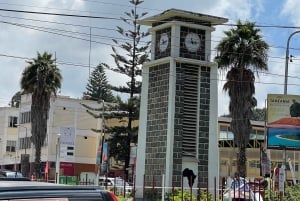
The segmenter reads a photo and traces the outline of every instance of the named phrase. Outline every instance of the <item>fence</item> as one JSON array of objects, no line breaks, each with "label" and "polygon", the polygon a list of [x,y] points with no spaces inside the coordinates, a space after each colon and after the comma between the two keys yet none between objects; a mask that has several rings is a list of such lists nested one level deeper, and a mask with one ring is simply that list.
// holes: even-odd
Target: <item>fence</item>
[{"label": "fence", "polygon": [[[235,200],[268,201],[280,201],[280,195],[279,190],[275,188],[274,183],[271,179],[265,179],[261,178],[249,180],[245,179],[243,181],[239,180],[234,180],[226,178],[222,178],[219,186],[215,177],[214,182],[213,187],[209,187],[207,180],[205,187],[192,187],[195,186],[200,186],[199,184],[189,185],[189,187],[183,187],[183,181],[184,177],[182,175],[181,180],[181,186],[176,186],[166,187],[157,185],[158,181],[156,181],[153,177],[151,186],[146,186],[145,181],[142,186],[133,186],[133,198],[137,198],[148,201],[166,200],[171,201],[178,201],[182,200],[187,201],[226,201]],[[143,195],[139,197],[135,195],[136,191],[142,189]],[[240,182],[236,186],[236,181]],[[193,180],[190,178],[189,182]]]},{"label": "fence", "polygon": [[[221,178],[219,186],[215,177],[213,188],[209,188],[208,181],[206,187],[192,187],[195,186],[199,186],[199,184],[195,184],[188,187],[183,187],[183,180],[186,179],[182,175],[181,180],[181,185],[177,186],[173,185],[169,187],[158,185],[159,182],[153,177],[151,185],[147,185],[144,181],[142,186],[136,186],[134,182],[132,186],[128,187],[128,183],[126,183],[122,186],[115,186],[117,185],[110,186],[106,184],[104,188],[113,192],[117,195],[123,197],[130,197],[135,200],[152,201],[181,201],[219,201],[241,200],[266,201],[277,201],[281,200],[279,191],[271,179],[266,179],[261,178],[241,181],[238,185],[235,185],[233,180],[226,178]],[[78,176],[71,177],[63,176],[59,178],[61,184],[78,185],[95,185],[95,181],[87,178],[81,178]],[[137,190],[142,190],[143,194],[140,196],[136,195]],[[231,182],[230,185],[227,183]]]}]

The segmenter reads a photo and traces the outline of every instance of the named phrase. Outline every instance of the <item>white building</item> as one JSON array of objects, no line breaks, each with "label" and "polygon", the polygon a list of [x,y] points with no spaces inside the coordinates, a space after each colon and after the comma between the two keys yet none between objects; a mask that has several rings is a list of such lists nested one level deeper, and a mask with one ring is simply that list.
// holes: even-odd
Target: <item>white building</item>
[{"label": "white building", "polygon": [[[92,131],[91,129],[101,129],[102,121],[93,117],[87,113],[87,108],[80,103],[83,103],[93,108],[102,108],[102,104],[93,101],[69,98],[65,96],[60,96],[51,99],[47,129],[47,134],[45,142],[41,152],[42,167],[49,161],[49,178],[55,178],[56,145],[59,134],[61,143],[60,160],[60,174],[65,176],[74,175],[78,175],[82,172],[97,172],[96,157],[100,138],[100,134]],[[29,175],[33,170],[33,163],[35,159],[35,150],[30,140],[31,134],[31,95],[22,95],[21,102],[19,108],[0,108],[0,164],[2,168],[13,169],[20,170],[21,158],[21,154],[29,154],[29,160],[31,164]],[[43,172],[44,168],[40,171]]]}]

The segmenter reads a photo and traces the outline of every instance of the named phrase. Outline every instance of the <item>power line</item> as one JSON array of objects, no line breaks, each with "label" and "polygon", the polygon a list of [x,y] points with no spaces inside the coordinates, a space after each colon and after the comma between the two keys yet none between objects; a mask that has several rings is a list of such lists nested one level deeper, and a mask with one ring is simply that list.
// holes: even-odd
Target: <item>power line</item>
[{"label": "power line", "polygon": [[[2,23],[9,24],[22,27],[31,29],[40,31],[53,34],[67,37],[80,40],[85,41],[91,42],[89,41],[91,40],[87,39],[78,37],[70,35],[63,34],[54,32],[52,31],[48,31],[43,29],[31,27],[27,25],[17,24],[19,23],[13,23],[2,21],[0,21]],[[93,40],[92,42],[101,44],[106,45],[113,46],[112,44],[96,41]]]},{"label": "power line", "polygon": [[[1,5],[16,6],[26,7],[33,8],[45,9],[49,10],[49,9],[53,10],[66,11],[75,12],[90,13],[99,13],[101,12],[91,11],[85,11],[81,10],[69,9],[59,8],[49,7],[35,6],[23,4],[7,3],[0,3]],[[118,14],[108,13],[106,14],[115,15],[120,15]]]},{"label": "power line", "polygon": [[0,8],[0,11],[8,12],[25,13],[31,14],[48,15],[60,16],[69,17],[86,18],[100,19],[109,20],[114,20],[123,21],[119,18],[109,17],[98,16],[84,15],[67,14],[58,13],[42,12],[29,11],[23,10],[8,9],[4,9]]},{"label": "power line", "polygon": [[[57,61],[57,64],[66,65],[81,67],[87,68],[90,66],[87,64],[83,64],[70,62],[64,61]],[[0,56],[4,57],[8,57],[13,58],[25,60],[33,60],[33,58],[19,56],[3,54],[0,54]],[[253,71],[253,73],[256,73],[270,75],[275,76],[284,77],[284,75],[276,74],[277,73],[272,73],[265,71]],[[289,76],[289,78],[296,79],[300,79],[300,77],[296,76]],[[272,84],[272,83],[257,82],[257,80],[255,83]],[[91,65],[91,68],[95,68],[97,66],[95,65]],[[220,81],[227,81],[225,80],[217,79]],[[174,76],[176,75],[171,75]],[[300,65],[299,63],[298,65]],[[108,70],[110,70],[109,68]],[[144,72],[143,74],[145,74]],[[282,85],[281,83],[280,85]]]},{"label": "power line", "polygon": [[[22,10],[10,9],[1,9],[0,7],[0,11],[9,12],[25,13],[32,14],[48,15],[61,16],[69,17],[86,18],[102,19],[109,20],[114,20],[123,21],[122,19],[113,17],[95,16],[89,15],[85,15],[67,14],[58,13],[44,12],[39,12]],[[263,25],[255,24],[255,27],[266,28],[275,28],[294,29],[300,29],[300,26],[295,26],[277,25]],[[212,25],[227,26],[237,26],[237,24],[227,23],[225,24],[214,24]],[[155,22],[170,22],[168,21],[159,21],[155,20]],[[130,19],[124,19],[127,20],[132,20]],[[141,6],[140,8],[142,8]]]},{"label": "power line", "polygon": [[[91,26],[75,24],[68,23],[54,22],[42,20],[31,19],[29,18],[16,17],[0,15],[1,17],[17,19],[22,19],[26,20],[42,22],[58,24],[64,25],[75,26],[81,27],[92,28],[106,30],[113,30],[115,31],[117,29],[113,29],[101,27]],[[272,48],[284,49],[287,47],[280,46],[268,45]],[[93,36],[105,37],[109,38],[113,38],[114,37],[110,37],[97,35],[94,34]],[[299,48],[295,48],[291,47],[289,48],[295,50],[300,50]],[[78,34],[88,35],[90,34],[85,33],[81,33],[77,32]],[[220,41],[212,40],[210,41],[213,42],[218,42]],[[127,39],[115,38],[113,39],[118,39],[125,40]],[[30,25],[26,25],[29,26],[36,27],[38,26]],[[45,29],[50,29],[52,28],[42,27]],[[271,27],[268,25],[262,25],[264,26]],[[64,31],[67,32],[71,32],[69,31]],[[15,23],[13,24],[17,24],[19,23]],[[77,33],[76,32],[72,32],[75,33]],[[221,38],[223,37],[218,37]],[[9,23],[8,21],[7,23]],[[24,25],[23,23],[22,25]],[[274,26],[273,24],[272,26]],[[40,26],[39,28],[41,28]],[[61,31],[63,31],[62,29]]]},{"label": "power line", "polygon": [[[0,19],[0,23],[3,23],[18,26],[25,28],[33,29],[36,28],[36,30],[40,31],[44,30],[48,30],[60,32],[67,33],[77,34],[79,35],[90,36],[90,34],[88,33],[75,31],[71,31],[63,29],[51,28],[39,26],[25,24],[15,23],[5,21],[1,21]],[[114,39],[126,41],[129,41],[129,39],[125,38],[121,38],[108,36],[96,34],[91,34],[91,36],[96,37],[103,38]],[[143,42],[142,40],[141,42]]]},{"label": "power line", "polygon": [[63,25],[79,27],[88,28],[99,29],[103,30],[107,30],[112,31],[110,30],[116,31],[116,29],[108,28],[93,26],[84,25],[69,23],[58,22],[43,20],[34,19],[30,18],[17,17],[13,16],[0,15],[0,17],[16,19],[29,20],[27,21],[43,22],[53,24]]},{"label": "power line", "polygon": [[[60,29],[51,28],[38,26],[24,24],[16,23],[5,21],[0,21],[0,23],[10,24],[11,25],[18,26],[35,30],[49,33],[62,36],[69,37],[75,39],[87,41],[89,41],[91,40],[89,39],[81,38],[70,35],[62,34],[54,32],[53,31],[64,32],[69,33],[73,33],[81,35],[90,36],[90,34],[88,33],[81,32],[71,31]],[[126,38],[122,38],[107,36],[95,34],[92,34],[93,37],[97,37],[104,38],[121,40],[126,41],[131,41],[130,39]],[[115,46],[117,45],[105,43],[97,41],[91,41],[91,42],[107,45],[111,46]],[[272,48],[285,49],[285,47],[280,46],[276,46],[268,45]],[[299,48],[291,48],[293,47],[289,48],[295,50],[300,50]],[[209,40],[212,42],[218,42],[220,41],[213,40]],[[140,41],[140,42],[144,43],[148,43],[145,41]],[[51,31],[47,31],[47,29],[51,30]],[[212,51],[217,51],[215,50],[209,50]],[[295,59],[293,60],[298,60],[296,59]]]}]

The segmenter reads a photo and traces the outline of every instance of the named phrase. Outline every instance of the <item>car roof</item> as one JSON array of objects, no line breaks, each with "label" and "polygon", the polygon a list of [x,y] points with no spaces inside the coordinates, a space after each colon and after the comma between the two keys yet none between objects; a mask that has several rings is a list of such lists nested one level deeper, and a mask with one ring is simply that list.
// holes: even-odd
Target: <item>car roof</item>
[{"label": "car roof", "polygon": [[43,182],[21,181],[0,181],[0,199],[10,199],[33,198],[72,198],[76,199],[81,198],[82,201],[88,198],[92,198],[96,200],[111,201],[110,195],[106,191],[101,188],[97,186],[75,186],[59,184],[47,183]]}]

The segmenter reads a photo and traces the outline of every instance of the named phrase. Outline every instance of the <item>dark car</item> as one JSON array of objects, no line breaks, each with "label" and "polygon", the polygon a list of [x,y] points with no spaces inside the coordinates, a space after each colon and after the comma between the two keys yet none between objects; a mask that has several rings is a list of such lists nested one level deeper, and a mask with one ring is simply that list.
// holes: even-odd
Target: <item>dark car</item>
[{"label": "dark car", "polygon": [[97,186],[76,186],[57,184],[40,182],[24,181],[12,181],[6,180],[0,180],[0,200],[21,201],[19,200],[34,201],[87,201],[117,201],[116,196],[112,193],[101,188]]}]

